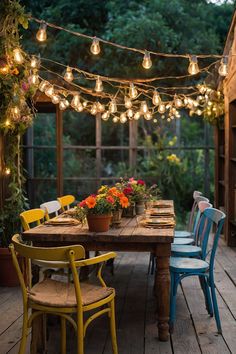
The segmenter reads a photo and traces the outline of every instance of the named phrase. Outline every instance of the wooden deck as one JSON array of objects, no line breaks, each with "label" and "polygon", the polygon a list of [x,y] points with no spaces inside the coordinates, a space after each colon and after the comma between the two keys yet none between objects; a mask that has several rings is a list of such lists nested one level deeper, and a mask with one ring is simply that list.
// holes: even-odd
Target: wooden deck
[{"label": "wooden deck", "polygon": [[[105,277],[108,284],[115,287],[117,292],[116,302],[117,318],[117,329],[119,354],[143,354],[198,353],[215,354],[236,353],[236,249],[227,248],[221,240],[216,258],[215,275],[218,294],[218,300],[223,330],[223,336],[217,334],[214,318],[210,318],[205,310],[203,297],[199,285],[198,279],[185,279],[182,284],[183,288],[179,288],[177,304],[177,317],[174,333],[168,343],[158,342],[156,324],[153,309],[155,305],[153,294],[153,276],[147,274],[149,254],[139,253],[119,253],[115,263],[115,276],[110,275],[108,266],[105,270]],[[22,310],[20,288],[0,288],[0,354],[17,354],[21,332]],[[90,325],[86,337],[85,354],[112,354],[107,318],[100,318]],[[49,353],[60,354],[59,343],[59,332],[55,325],[49,327]],[[75,354],[74,339],[72,328],[68,332],[71,338],[68,344],[68,353]]]}]

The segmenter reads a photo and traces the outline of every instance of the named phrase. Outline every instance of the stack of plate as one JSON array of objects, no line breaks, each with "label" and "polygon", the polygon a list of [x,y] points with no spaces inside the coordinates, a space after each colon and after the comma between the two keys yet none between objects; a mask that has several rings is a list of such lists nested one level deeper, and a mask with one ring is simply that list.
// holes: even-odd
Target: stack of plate
[{"label": "stack of plate", "polygon": [[175,216],[173,210],[173,208],[150,208],[152,209],[147,209],[146,214],[151,217],[155,217],[159,216],[166,217],[173,217]]},{"label": "stack of plate", "polygon": [[140,224],[145,227],[150,228],[172,228],[175,226],[175,222],[173,218],[143,218],[145,219],[141,220]]},{"label": "stack of plate", "polygon": [[163,200],[158,200],[160,201],[153,201],[152,203],[152,207],[165,208],[171,208],[173,207],[173,203],[171,201],[165,200],[167,201]]},{"label": "stack of plate", "polygon": [[76,219],[72,218],[60,217],[55,217],[45,222],[46,225],[63,226],[67,226],[71,225],[71,226],[80,224],[80,221]]}]

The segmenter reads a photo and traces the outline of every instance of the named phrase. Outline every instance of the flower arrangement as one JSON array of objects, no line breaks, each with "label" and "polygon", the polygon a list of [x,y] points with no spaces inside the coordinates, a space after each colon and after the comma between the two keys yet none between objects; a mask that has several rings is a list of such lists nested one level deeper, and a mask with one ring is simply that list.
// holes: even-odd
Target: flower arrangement
[{"label": "flower arrangement", "polygon": [[152,185],[151,187],[147,187],[147,185],[145,181],[141,179],[138,179],[138,180],[133,177],[132,177],[127,180],[121,179],[121,181],[119,184],[121,187],[123,191],[124,195],[126,195],[131,202],[150,201],[148,200],[156,199],[159,195],[160,193],[158,189],[156,184]]}]

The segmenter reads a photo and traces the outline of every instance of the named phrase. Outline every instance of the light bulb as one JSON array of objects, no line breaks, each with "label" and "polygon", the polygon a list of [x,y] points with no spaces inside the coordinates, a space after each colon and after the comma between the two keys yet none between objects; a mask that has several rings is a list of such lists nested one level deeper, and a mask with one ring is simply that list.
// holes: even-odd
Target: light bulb
[{"label": "light bulb", "polygon": [[228,59],[227,57],[223,57],[221,60],[220,66],[219,67],[218,72],[220,76],[227,76],[228,72]]},{"label": "light bulb", "polygon": [[39,60],[34,56],[32,56],[30,64],[31,68],[35,68],[34,69],[38,67],[39,65]]},{"label": "light bulb", "polygon": [[105,111],[102,115],[102,119],[105,121],[107,121],[109,119],[110,115],[109,111]]},{"label": "light bulb", "polygon": [[65,99],[62,99],[59,103],[59,109],[61,110],[65,110],[69,105],[69,101]]},{"label": "light bulb", "polygon": [[99,41],[95,36],[93,39],[93,41],[90,48],[91,53],[95,55],[98,55],[100,52],[101,51]]},{"label": "light bulb", "polygon": [[12,113],[15,118],[18,118],[20,115],[20,110],[18,106],[14,106],[12,109]]},{"label": "light bulb", "polygon": [[6,127],[10,126],[10,120],[8,119],[6,119],[5,124]]},{"label": "light bulb", "polygon": [[127,122],[127,118],[125,113],[121,113],[120,118],[120,122],[123,124]]},{"label": "light bulb", "polygon": [[139,111],[134,114],[134,118],[135,120],[139,120],[141,115]]},{"label": "light bulb", "polygon": [[152,65],[152,60],[151,62],[150,54],[149,52],[145,50],[145,51],[142,64],[143,68],[148,69],[150,69]]},{"label": "light bulb", "polygon": [[145,115],[144,113],[144,118],[147,120],[151,120],[152,119],[152,115],[151,112],[148,111]]},{"label": "light bulb", "polygon": [[197,109],[196,114],[199,116],[201,116],[202,112],[200,109]]},{"label": "light bulb", "polygon": [[113,98],[110,103],[109,106],[109,111],[112,113],[116,113],[117,111],[117,106],[115,98]]},{"label": "light bulb", "polygon": [[140,111],[142,114],[146,114],[148,111],[148,107],[146,101],[142,101],[140,107]]},{"label": "light bulb", "polygon": [[166,109],[165,105],[164,104],[160,104],[158,108],[158,112],[161,114],[165,113]]},{"label": "light bulb", "polygon": [[22,54],[22,52],[19,48],[15,48],[13,51],[14,61],[18,64],[22,64],[24,60],[24,58]]},{"label": "light bulb", "polygon": [[74,78],[72,71],[72,70],[69,66],[68,68],[67,66],[66,71],[64,75],[64,79],[68,82],[72,82]]},{"label": "light bulb", "polygon": [[153,94],[152,102],[154,106],[159,106],[157,105],[161,104],[161,98],[158,92],[155,90]]},{"label": "light bulb", "polygon": [[114,116],[112,120],[115,124],[116,123],[119,121],[119,117],[115,116]]},{"label": "light bulb", "polygon": [[53,85],[51,85],[49,84],[45,89],[45,93],[48,97],[52,97],[52,96],[54,93],[54,89]]},{"label": "light bulb", "polygon": [[188,67],[188,71],[190,75],[197,75],[195,74],[199,73],[200,69],[199,71],[198,61],[196,56],[190,56],[189,60],[190,62]]},{"label": "light bulb", "polygon": [[177,108],[181,108],[182,106],[182,100],[180,98],[179,99],[177,95],[174,96],[174,101],[175,105]]},{"label": "light bulb", "polygon": [[97,111],[101,113],[105,111],[105,107],[102,103],[98,102],[97,103]]},{"label": "light bulb", "polygon": [[186,96],[184,99],[184,105],[187,106],[188,104],[188,98]]},{"label": "light bulb", "polygon": [[37,85],[39,82],[39,77],[37,71],[36,71],[30,76],[29,80],[30,78],[30,82],[34,85]]},{"label": "light bulb", "polygon": [[98,75],[96,82],[95,87],[95,89],[94,87],[95,92],[102,92],[103,90],[103,86],[102,81]]},{"label": "light bulb", "polygon": [[131,99],[127,96],[125,96],[124,100],[126,109],[127,108],[131,108],[132,107],[132,103]]},{"label": "light bulb", "polygon": [[5,170],[5,174],[8,175],[10,175],[11,171],[9,167],[8,169],[6,166]]},{"label": "light bulb", "polygon": [[83,107],[87,107],[88,102],[86,100],[82,103]]},{"label": "light bulb", "polygon": [[92,115],[96,115],[98,111],[97,108],[97,104],[98,103],[94,102],[91,108],[90,114],[91,113]]},{"label": "light bulb", "polygon": [[60,96],[55,94],[52,96],[52,103],[54,104],[58,104],[60,101]]},{"label": "light bulb", "polygon": [[48,81],[44,80],[40,82],[39,89],[41,92],[44,92],[47,86],[50,85]]},{"label": "light bulb", "polygon": [[71,100],[71,105],[74,109],[75,108],[79,105],[77,104],[80,104],[80,95],[79,94],[75,94],[73,97],[72,102]]},{"label": "light bulb", "polygon": [[46,41],[47,37],[47,33],[46,30],[47,26],[45,22],[42,22],[40,25],[39,30],[37,32],[36,37],[39,42],[43,42]]},{"label": "light bulb", "polygon": [[138,91],[132,82],[130,85],[129,91],[129,95],[131,99],[135,99],[138,95]]},{"label": "light bulb", "polygon": [[78,105],[73,108],[78,112],[82,112],[84,109],[83,105],[79,102],[80,103],[76,104]]},{"label": "light bulb", "polygon": [[133,116],[133,110],[132,109],[128,109],[126,113],[129,118],[132,118]]}]

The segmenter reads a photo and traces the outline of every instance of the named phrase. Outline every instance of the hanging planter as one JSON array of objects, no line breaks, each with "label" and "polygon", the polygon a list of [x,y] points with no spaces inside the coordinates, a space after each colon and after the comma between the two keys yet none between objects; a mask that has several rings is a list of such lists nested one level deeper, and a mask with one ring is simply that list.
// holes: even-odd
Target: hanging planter
[{"label": "hanging planter", "polygon": [[109,230],[109,228],[111,220],[111,214],[100,214],[102,215],[96,214],[87,214],[87,220],[89,231],[96,232],[105,232]]}]

